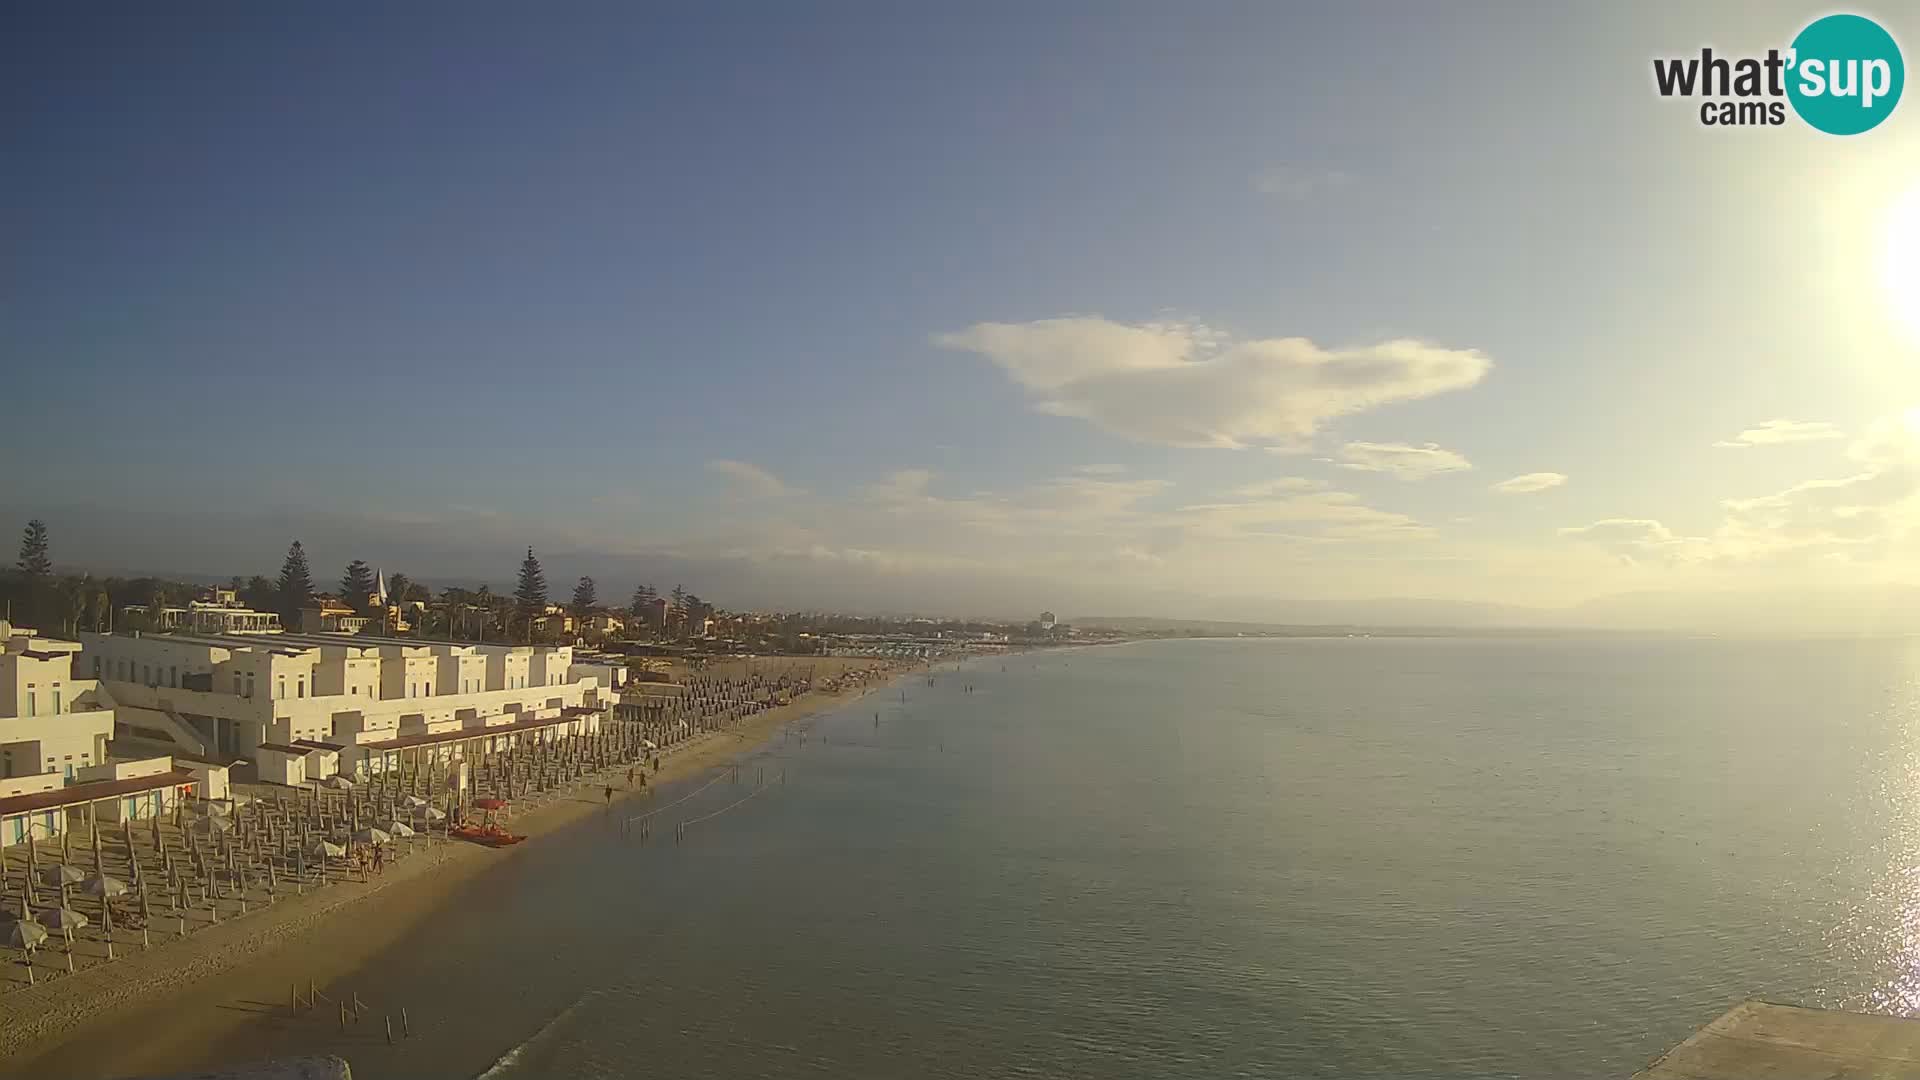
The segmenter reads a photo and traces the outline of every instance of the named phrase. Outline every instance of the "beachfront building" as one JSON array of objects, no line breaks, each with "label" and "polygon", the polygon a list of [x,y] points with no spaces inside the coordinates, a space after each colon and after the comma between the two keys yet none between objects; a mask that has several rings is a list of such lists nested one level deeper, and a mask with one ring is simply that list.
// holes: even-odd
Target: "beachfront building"
[{"label": "beachfront building", "polygon": [[166,739],[189,753],[215,758],[241,757],[281,776],[289,776],[296,758],[301,779],[336,769],[351,776],[379,766],[382,757],[361,750],[413,736],[432,736],[545,720],[597,728],[597,716],[612,703],[612,690],[595,671],[574,672],[571,647],[438,642],[359,635],[285,633],[269,637],[237,635],[119,635],[82,633],[81,669],[102,679],[128,730],[142,739]]},{"label": "beachfront building", "polygon": [[74,677],[74,659],[81,646],[73,642],[46,639],[0,620],[0,778],[48,777],[32,782],[33,786],[66,784],[80,771],[107,760],[107,744],[114,732],[115,715],[97,680]]},{"label": "beachfront building", "polygon": [[259,634],[280,633],[282,629],[278,613],[256,611],[237,604],[224,604],[195,601],[188,605],[186,626],[196,633],[207,634]]}]

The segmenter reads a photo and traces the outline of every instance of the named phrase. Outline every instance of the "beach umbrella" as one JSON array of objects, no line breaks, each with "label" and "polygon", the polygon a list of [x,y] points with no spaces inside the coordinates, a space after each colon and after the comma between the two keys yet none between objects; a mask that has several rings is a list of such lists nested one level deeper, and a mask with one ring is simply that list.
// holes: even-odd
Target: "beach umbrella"
[{"label": "beach umbrella", "polygon": [[410,794],[404,797],[401,801],[402,805],[412,808],[416,808],[425,807],[429,805],[427,800],[419,796]]},{"label": "beach umbrella", "polygon": [[125,883],[115,878],[104,875],[89,876],[82,889],[89,895],[104,898],[114,897],[126,894],[129,890]]},{"label": "beach umbrella", "polygon": [[384,827],[393,837],[412,837],[416,832],[408,825],[403,822],[396,820]]},{"label": "beach umbrella", "polygon": [[24,951],[30,951],[47,940],[49,934],[46,928],[37,922],[28,919],[9,921],[4,932],[7,946]]},{"label": "beach umbrella", "polygon": [[446,816],[444,812],[433,806],[424,806],[417,809],[415,815],[416,819],[430,822],[443,820]]},{"label": "beach umbrella", "polygon": [[76,867],[63,863],[53,865],[44,869],[41,874],[43,882],[54,889],[65,885],[76,885],[87,879],[85,873]]},{"label": "beach umbrella", "polygon": [[66,906],[60,906],[41,910],[37,915],[37,919],[42,926],[53,930],[70,931],[88,926],[90,922],[87,916]]},{"label": "beach umbrella", "polygon": [[646,750],[654,750],[658,749],[657,743],[649,739],[642,739],[641,744]]},{"label": "beach umbrella", "polygon": [[313,854],[322,858],[333,857],[337,858],[346,856],[346,849],[343,845],[335,844],[325,840],[317,841],[311,850]]},{"label": "beach umbrella", "polygon": [[334,774],[321,782],[326,785],[340,791],[352,791],[355,787],[354,781],[342,774]]},{"label": "beach umbrella", "polygon": [[194,827],[195,831],[209,836],[222,835],[234,828],[234,822],[225,816],[215,815],[208,815],[195,823]]},{"label": "beach umbrella", "polygon": [[390,843],[392,839],[391,835],[380,828],[368,827],[357,831],[354,835],[354,839],[358,842],[378,845]]}]

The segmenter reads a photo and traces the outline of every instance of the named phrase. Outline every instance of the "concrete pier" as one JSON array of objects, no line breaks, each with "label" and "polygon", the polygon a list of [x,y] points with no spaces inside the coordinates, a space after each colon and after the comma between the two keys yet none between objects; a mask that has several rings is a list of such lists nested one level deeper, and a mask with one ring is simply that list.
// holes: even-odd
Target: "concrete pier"
[{"label": "concrete pier", "polygon": [[1842,1077],[1863,1080],[1920,1080],[1920,1020],[1746,1001],[1732,1009],[1634,1075],[1637,1080],[1831,1080]]}]

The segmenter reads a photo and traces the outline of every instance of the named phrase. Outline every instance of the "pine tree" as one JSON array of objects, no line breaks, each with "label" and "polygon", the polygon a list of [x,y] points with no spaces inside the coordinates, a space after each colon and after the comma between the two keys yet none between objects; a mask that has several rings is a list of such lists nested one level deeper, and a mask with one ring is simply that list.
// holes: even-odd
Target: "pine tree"
[{"label": "pine tree", "polygon": [[649,598],[649,587],[643,584],[636,587],[632,596],[629,609],[631,614],[638,616],[642,614],[646,603]]},{"label": "pine tree", "polygon": [[575,615],[584,619],[597,604],[597,593],[595,581],[589,576],[584,576],[579,579],[573,594],[572,605]]},{"label": "pine tree", "polygon": [[45,578],[51,574],[52,566],[49,555],[48,533],[44,521],[36,518],[29,521],[23,532],[18,563],[19,569],[32,578]]},{"label": "pine tree", "polygon": [[301,609],[310,605],[313,601],[314,593],[309,564],[300,541],[296,540],[290,546],[277,583],[279,609],[283,622],[290,626],[297,626]]},{"label": "pine tree", "polygon": [[669,609],[673,612],[682,614],[685,610],[686,592],[682,586],[676,585],[670,595]]},{"label": "pine tree", "polygon": [[530,546],[521,566],[514,596],[517,609],[523,617],[529,619],[544,614],[548,595],[543,569]]},{"label": "pine tree", "polygon": [[389,576],[387,580],[389,597],[396,603],[407,600],[412,587],[411,579],[406,574],[396,573]]},{"label": "pine tree", "polygon": [[277,592],[273,582],[263,576],[253,575],[238,592],[242,601],[248,607],[258,611],[265,611],[275,607]]},{"label": "pine tree", "polygon": [[358,608],[364,608],[369,602],[369,596],[375,588],[375,577],[372,568],[363,561],[355,558],[347,567],[341,580],[342,599],[347,603]]}]

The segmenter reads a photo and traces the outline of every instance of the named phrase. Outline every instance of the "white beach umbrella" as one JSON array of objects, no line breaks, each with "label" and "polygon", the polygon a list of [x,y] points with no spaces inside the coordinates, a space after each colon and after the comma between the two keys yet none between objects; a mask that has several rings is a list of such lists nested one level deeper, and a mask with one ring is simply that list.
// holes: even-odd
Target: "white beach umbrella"
[{"label": "white beach umbrella", "polygon": [[225,816],[211,814],[194,823],[193,827],[196,832],[209,835],[217,835],[230,831],[235,827],[233,821]]},{"label": "white beach umbrella", "polygon": [[89,895],[108,898],[123,895],[128,892],[128,886],[123,882],[110,876],[97,875],[88,877],[82,889]]},{"label": "white beach umbrella", "polygon": [[643,739],[641,744],[645,749],[652,750],[658,749],[657,743],[649,739]]},{"label": "white beach umbrella", "polygon": [[346,849],[343,845],[335,844],[325,840],[321,840],[316,842],[311,850],[314,855],[321,858],[333,857],[337,858],[346,856]]},{"label": "white beach umbrella", "polygon": [[430,822],[443,820],[446,816],[444,812],[430,805],[417,808],[415,815],[416,819]]},{"label": "white beach umbrella", "polygon": [[415,835],[415,831],[410,826],[403,822],[396,820],[384,827],[393,837],[410,837]]},{"label": "white beach umbrella", "polygon": [[354,782],[346,776],[341,774],[336,774],[325,779],[322,783],[337,790],[348,791],[353,790],[355,786]]},{"label": "white beach umbrella", "polygon": [[91,924],[87,916],[68,907],[61,906],[43,909],[37,913],[37,919],[45,927],[58,930],[70,930],[83,928]]},{"label": "white beach umbrella", "polygon": [[15,949],[30,950],[45,942],[49,935],[47,929],[37,922],[30,920],[15,920],[7,924],[4,933],[7,945]]},{"label": "white beach umbrella", "polygon": [[386,844],[392,842],[392,836],[384,830],[378,828],[368,827],[360,830],[354,834],[354,838],[357,842],[375,844]]},{"label": "white beach umbrella", "polygon": [[407,795],[401,801],[403,805],[412,808],[426,807],[429,802],[425,799],[416,795]]},{"label": "white beach umbrella", "polygon": [[45,884],[53,888],[58,888],[63,885],[76,885],[85,880],[86,874],[78,868],[65,864],[56,864],[43,869],[41,877]]}]

